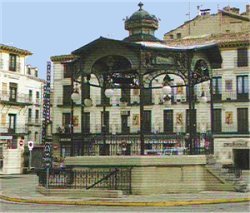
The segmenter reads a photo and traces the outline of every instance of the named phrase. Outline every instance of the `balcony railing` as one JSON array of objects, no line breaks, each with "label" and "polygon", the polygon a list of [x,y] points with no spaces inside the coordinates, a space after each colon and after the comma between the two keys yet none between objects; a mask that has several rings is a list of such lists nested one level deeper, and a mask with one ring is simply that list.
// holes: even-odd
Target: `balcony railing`
[{"label": "balcony railing", "polygon": [[18,103],[25,104],[32,104],[32,102],[30,100],[28,95],[27,94],[19,93],[15,96],[10,96],[12,95],[9,91],[1,90],[0,91],[0,101],[3,102],[15,103],[18,104]]},{"label": "balcony railing", "polygon": [[7,126],[3,126],[1,123],[0,132],[0,133],[5,134],[26,134],[28,133],[28,129],[26,127],[22,127],[10,128]]},{"label": "balcony railing", "polygon": [[29,125],[41,125],[42,122],[41,119],[28,118],[27,123]]},{"label": "balcony railing", "polygon": [[228,101],[249,101],[249,93],[247,92],[243,93],[239,93],[236,91],[222,91],[222,93],[220,94],[213,94],[213,99],[215,102]]}]

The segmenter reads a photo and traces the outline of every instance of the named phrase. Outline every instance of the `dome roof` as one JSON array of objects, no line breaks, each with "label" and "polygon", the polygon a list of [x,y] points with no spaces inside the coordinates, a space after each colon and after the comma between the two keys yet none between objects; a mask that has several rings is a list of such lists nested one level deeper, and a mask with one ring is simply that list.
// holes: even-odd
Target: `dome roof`
[{"label": "dome roof", "polygon": [[137,5],[140,7],[138,11],[134,12],[130,17],[126,19],[125,24],[125,29],[128,30],[135,28],[145,27],[155,29],[155,30],[158,29],[158,20],[156,17],[156,16],[150,14],[146,11],[142,9],[143,4],[141,2]]},{"label": "dome roof", "polygon": [[132,14],[130,18],[128,19],[131,20],[135,20],[148,19],[152,19],[157,21],[157,19],[154,15],[150,15],[149,13],[141,8],[139,10]]}]

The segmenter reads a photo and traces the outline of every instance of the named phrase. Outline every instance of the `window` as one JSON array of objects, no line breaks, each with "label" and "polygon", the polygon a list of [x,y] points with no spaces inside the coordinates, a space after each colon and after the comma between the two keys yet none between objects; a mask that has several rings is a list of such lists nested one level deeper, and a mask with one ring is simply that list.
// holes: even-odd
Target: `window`
[{"label": "window", "polygon": [[8,114],[9,118],[9,123],[8,132],[11,133],[15,133],[16,127],[16,114]]},{"label": "window", "polygon": [[35,77],[38,77],[38,72],[39,71],[35,70]]},{"label": "window", "polygon": [[66,105],[70,105],[71,101],[71,97],[72,89],[71,85],[64,85],[63,88],[63,104]]},{"label": "window", "polygon": [[32,109],[29,108],[28,111],[28,122],[31,122],[32,118]]},{"label": "window", "polygon": [[218,101],[221,100],[222,88],[222,78],[220,77],[214,77],[212,81],[213,83],[213,97],[214,101]]},{"label": "window", "polygon": [[30,76],[31,73],[31,69],[32,68],[28,67],[27,71]]},{"label": "window", "polygon": [[102,132],[103,134],[105,130],[105,133],[109,133],[109,113],[107,110],[105,113],[105,119],[104,118],[104,114],[102,111],[101,114],[101,122],[102,128]]},{"label": "window", "polygon": [[170,37],[170,39],[174,39],[174,35],[172,34],[168,37]]},{"label": "window", "polygon": [[222,125],[221,113],[221,109],[214,109],[213,112],[213,127],[214,133],[221,133],[222,126],[221,123]]},{"label": "window", "polygon": [[35,115],[36,123],[38,121],[39,117],[39,110],[37,110],[35,111]]},{"label": "window", "polygon": [[90,112],[84,112],[84,125],[83,129],[84,127],[84,132],[88,134],[89,132],[90,134]]},{"label": "window", "polygon": [[[142,90],[143,94],[143,101],[144,105],[152,105],[152,89],[144,89]],[[148,86],[150,87],[153,85],[151,84]]]},{"label": "window", "polygon": [[38,132],[36,130],[34,137],[34,138],[35,143],[38,139]]},{"label": "window", "polygon": [[143,113],[143,132],[146,133],[151,133],[151,111],[149,110],[145,110]]},{"label": "window", "polygon": [[248,49],[246,48],[241,48],[237,50],[237,66],[239,67],[243,67],[248,66]]},{"label": "window", "polygon": [[237,99],[242,100],[248,100],[248,76],[244,75],[246,76],[237,76]]},{"label": "window", "polygon": [[63,68],[64,74],[64,78],[71,78],[70,65],[66,64],[63,64],[64,70]]},{"label": "window", "polygon": [[248,126],[249,121],[248,123],[248,108],[238,108],[237,111],[237,117],[238,129],[238,133],[248,133],[249,129]]},{"label": "window", "polygon": [[36,99],[39,99],[40,97],[39,91],[37,91],[36,94]]},{"label": "window", "polygon": [[17,55],[13,54],[10,54],[9,57],[9,70],[12,71],[16,71],[16,66],[17,68],[16,63]]},{"label": "window", "polygon": [[10,83],[9,87],[10,93],[10,95],[9,100],[15,102],[17,101],[17,84],[15,83]]},{"label": "window", "polygon": [[[128,134],[130,131],[128,124],[128,122],[129,114],[123,114],[125,115],[121,115],[121,132],[125,134]],[[126,112],[128,112],[127,110]]]},{"label": "window", "polygon": [[164,132],[167,133],[173,133],[173,110],[164,110],[164,117],[163,115],[164,123]]},{"label": "window", "polygon": [[125,102],[130,103],[130,89],[124,89],[124,87],[121,91],[121,102]]},{"label": "window", "polygon": [[176,33],[177,39],[181,39],[181,33],[177,33],[177,35]]},{"label": "window", "polygon": [[70,129],[71,119],[71,113],[63,113],[62,118],[62,126],[64,127],[64,131],[62,132],[66,133],[70,133]]},{"label": "window", "polygon": [[31,90],[29,90],[29,100],[32,101],[33,91]]}]

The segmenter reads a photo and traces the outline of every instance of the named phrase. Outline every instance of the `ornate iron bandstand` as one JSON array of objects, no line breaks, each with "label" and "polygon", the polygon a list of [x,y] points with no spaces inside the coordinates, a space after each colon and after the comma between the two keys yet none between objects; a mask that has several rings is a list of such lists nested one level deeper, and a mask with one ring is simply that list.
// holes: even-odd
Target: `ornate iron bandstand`
[{"label": "ornate iron bandstand", "polygon": [[[186,153],[191,154],[200,153],[195,145],[197,136],[196,125],[196,115],[195,106],[196,100],[194,96],[194,86],[205,81],[210,81],[210,116],[211,124],[213,124],[213,119],[212,80],[212,68],[222,62],[218,47],[214,44],[179,47],[171,47],[164,43],[160,42],[135,42],[135,43],[104,38],[102,37],[73,52],[73,54],[79,56],[76,60],[70,62],[73,75],[72,76],[72,99],[78,94],[74,94],[73,83],[77,82],[81,84],[81,128],[82,146],[75,145],[73,135],[72,140],[72,156],[76,147],[82,147],[78,155],[90,155],[95,154],[95,146],[99,145],[99,155],[109,155],[113,153],[110,145],[115,143],[126,150],[126,146],[137,140],[139,143],[134,154],[145,155],[145,138],[148,140],[153,139],[149,132],[145,131],[144,111],[145,95],[147,95],[147,90],[162,89],[165,94],[165,100],[171,99],[171,89],[176,86],[171,84],[171,80],[169,80],[169,74],[178,76],[183,80],[184,84],[177,87],[186,87],[188,92],[188,105],[189,119],[188,128],[185,135],[167,134],[154,134],[155,138],[168,139],[181,137],[185,139]],[[91,106],[91,99],[83,99],[86,86],[94,87],[100,87],[102,92],[102,97],[108,96],[110,99],[116,89],[139,89],[139,119],[140,131],[135,134],[129,134],[125,137],[109,134],[107,131],[105,122],[102,122],[102,134],[98,135],[85,132],[84,125],[84,109]],[[208,141],[206,149],[207,153],[213,153],[213,125],[211,125],[211,131],[206,136]],[[160,75],[164,75],[163,84],[159,87],[152,87],[152,81]],[[106,108],[111,106],[102,99],[103,115],[103,121],[105,121],[106,112]],[[98,84],[91,83],[91,79],[94,75],[98,80]]]},{"label": "ornate iron bandstand", "polygon": [[[161,152],[166,154],[169,150],[172,152],[171,148],[161,145],[167,141],[174,141],[180,143],[184,146],[183,152],[187,154],[213,153],[213,118],[212,69],[220,64],[222,60],[219,50],[216,44],[210,43],[199,45],[194,45],[170,46],[165,42],[158,39],[154,36],[154,32],[158,27],[158,19],[153,15],[142,9],[143,4],[140,2],[138,10],[125,20],[125,29],[129,31],[129,36],[122,40],[116,40],[101,37],[86,45],[72,52],[76,59],[72,61],[68,62],[72,75],[72,90],[71,121],[71,156],[78,155],[112,155],[116,154],[135,155],[146,155],[145,146],[148,150],[148,144],[156,143],[160,143]],[[148,102],[148,97],[152,95],[151,90],[162,90],[163,93],[162,102],[166,103],[171,102],[173,98],[172,91],[181,87],[186,88],[187,94],[186,102],[188,105],[186,125],[186,130],[181,132],[175,131],[161,131],[156,129],[152,132],[149,122],[144,118],[148,116],[145,112],[145,108],[153,104]],[[120,103],[124,101],[123,96],[118,104],[110,104],[109,99],[113,100],[113,96],[116,90],[123,90],[127,95],[127,99],[130,99],[131,90],[137,91],[138,99],[135,104],[128,101],[127,109],[131,110],[138,107],[139,115],[135,120],[139,126],[138,131],[130,131],[128,127],[119,133],[110,132],[108,128],[109,125],[106,112],[120,107],[120,112],[124,111]],[[206,81],[210,81],[210,91],[203,91],[201,97],[200,101],[210,102],[210,130],[202,133],[197,132],[195,104],[197,100],[194,90],[195,86]],[[85,108],[92,107],[92,113],[98,105],[92,106],[93,101],[89,94],[89,88],[95,87],[101,88],[101,100],[99,105],[102,106],[101,133],[92,132],[89,127],[86,127]],[[81,100],[81,134],[76,138],[74,131],[73,121],[74,105],[76,99]],[[170,76],[174,75],[181,79],[183,83],[176,86]],[[197,140],[202,137],[205,142],[201,149],[197,144]],[[81,92],[74,86],[76,82],[81,85]],[[209,100],[203,95],[210,93],[210,98]],[[158,80],[157,86],[152,82]],[[160,83],[157,78],[162,77]],[[88,122],[93,122],[88,117]],[[92,80],[97,78],[97,82]]]}]

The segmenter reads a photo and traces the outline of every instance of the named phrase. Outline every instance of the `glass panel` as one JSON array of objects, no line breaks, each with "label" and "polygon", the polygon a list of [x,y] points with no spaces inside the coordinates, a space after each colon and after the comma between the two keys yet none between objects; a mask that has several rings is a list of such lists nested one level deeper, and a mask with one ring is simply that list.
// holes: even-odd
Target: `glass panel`
[{"label": "glass panel", "polygon": [[217,78],[217,88],[218,94],[222,94],[222,79],[221,78]]},{"label": "glass panel", "polygon": [[248,76],[244,76],[243,80],[244,82],[243,93],[248,93]]},{"label": "glass panel", "polygon": [[242,82],[242,78],[243,77],[239,76],[237,78],[237,93],[242,93],[242,86],[243,88]]}]

